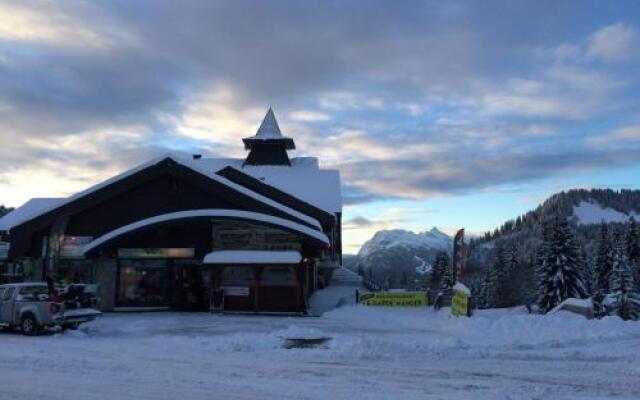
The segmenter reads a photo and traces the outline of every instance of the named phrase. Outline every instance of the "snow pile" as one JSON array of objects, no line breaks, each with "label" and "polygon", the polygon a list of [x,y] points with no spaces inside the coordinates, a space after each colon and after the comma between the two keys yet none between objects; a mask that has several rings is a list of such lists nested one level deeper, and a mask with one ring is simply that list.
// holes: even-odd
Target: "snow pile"
[{"label": "snow pile", "polygon": [[632,216],[637,219],[640,219],[640,214],[633,212],[629,213],[629,214],[618,211],[611,208],[601,206],[600,204],[594,201],[581,201],[578,206],[574,206],[573,213],[574,218],[576,218],[579,224],[585,225],[592,224],[598,224],[602,222],[611,223],[611,222],[624,223],[628,222],[629,218]]},{"label": "snow pile", "polygon": [[309,300],[310,315],[321,315],[324,313],[345,305],[355,304],[356,287],[345,285],[333,285],[313,293]]},{"label": "snow pile", "polygon": [[[582,316],[564,313],[549,315],[530,315],[516,309],[508,310],[485,310],[476,312],[472,318],[455,318],[446,308],[438,312],[426,309],[389,309],[359,306],[340,308],[324,315],[329,321],[357,326],[366,333],[359,337],[337,335],[331,346],[334,357],[354,357],[381,359],[403,359],[420,358],[428,351],[443,355],[455,350],[463,350],[467,353],[483,354],[494,349],[504,350],[535,346],[543,348],[561,348],[571,343],[584,343],[584,348],[578,351],[586,355],[595,353],[587,344],[603,341],[630,338],[640,339],[640,334],[637,323],[623,321],[615,316],[601,320],[587,320]],[[387,327],[394,327],[392,334]],[[388,334],[380,335],[385,330]]]},{"label": "snow pile", "polygon": [[373,238],[364,243],[358,254],[359,257],[365,257],[374,252],[397,246],[405,246],[411,248],[427,247],[427,248],[448,250],[452,245],[452,238],[434,227],[429,231],[418,233],[405,230],[383,230],[376,233]]}]

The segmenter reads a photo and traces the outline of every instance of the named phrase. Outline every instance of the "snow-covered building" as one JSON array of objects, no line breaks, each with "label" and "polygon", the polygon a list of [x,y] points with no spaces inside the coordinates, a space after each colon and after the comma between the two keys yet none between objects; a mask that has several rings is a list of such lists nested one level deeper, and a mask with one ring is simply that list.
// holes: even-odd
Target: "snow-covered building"
[{"label": "snow-covered building", "polygon": [[319,168],[318,159],[309,157],[289,158],[287,151],[296,148],[293,139],[283,136],[271,108],[256,134],[243,140],[248,155],[246,159],[227,159],[169,154],[147,162],[70,197],[33,199],[0,219],[0,240],[4,247],[0,261],[4,272],[10,271],[13,279],[41,280],[49,278],[61,282],[88,282],[98,284],[103,310],[141,308],[208,309],[212,293],[223,294],[225,310],[261,312],[305,312],[307,299],[317,286],[318,265],[339,265],[341,261],[341,192],[339,171]]}]

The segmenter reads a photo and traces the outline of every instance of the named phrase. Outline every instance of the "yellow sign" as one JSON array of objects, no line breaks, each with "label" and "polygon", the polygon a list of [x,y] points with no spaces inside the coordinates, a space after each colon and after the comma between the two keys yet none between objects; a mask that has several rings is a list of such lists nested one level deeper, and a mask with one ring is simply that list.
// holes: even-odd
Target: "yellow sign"
[{"label": "yellow sign", "polygon": [[454,290],[452,299],[451,308],[452,314],[458,316],[468,316],[469,304],[469,296],[465,293],[460,291]]},{"label": "yellow sign", "polygon": [[361,295],[359,300],[362,304],[374,306],[405,307],[424,307],[428,304],[425,292],[378,292],[376,293],[372,293]]}]

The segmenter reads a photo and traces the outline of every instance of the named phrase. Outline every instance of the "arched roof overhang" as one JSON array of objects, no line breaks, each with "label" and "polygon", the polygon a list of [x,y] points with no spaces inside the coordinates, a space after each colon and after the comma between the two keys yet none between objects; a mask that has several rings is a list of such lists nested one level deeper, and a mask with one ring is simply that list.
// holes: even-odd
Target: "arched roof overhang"
[{"label": "arched roof overhang", "polygon": [[240,210],[220,209],[200,209],[176,212],[159,215],[134,222],[111,231],[95,239],[84,246],[83,251],[83,255],[90,255],[105,246],[114,241],[139,231],[160,225],[174,223],[186,220],[208,218],[241,220],[255,222],[283,229],[300,235],[317,245],[325,248],[330,246],[329,240],[325,234],[319,230],[310,227],[290,220],[266,214]]}]

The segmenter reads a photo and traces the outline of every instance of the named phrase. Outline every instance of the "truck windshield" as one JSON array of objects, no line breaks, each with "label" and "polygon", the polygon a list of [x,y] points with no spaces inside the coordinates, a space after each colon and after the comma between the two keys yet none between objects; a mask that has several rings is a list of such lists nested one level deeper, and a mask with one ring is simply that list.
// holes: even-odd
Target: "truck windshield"
[{"label": "truck windshield", "polygon": [[28,286],[20,289],[20,294],[23,299],[29,301],[48,301],[48,290],[46,286]]}]

